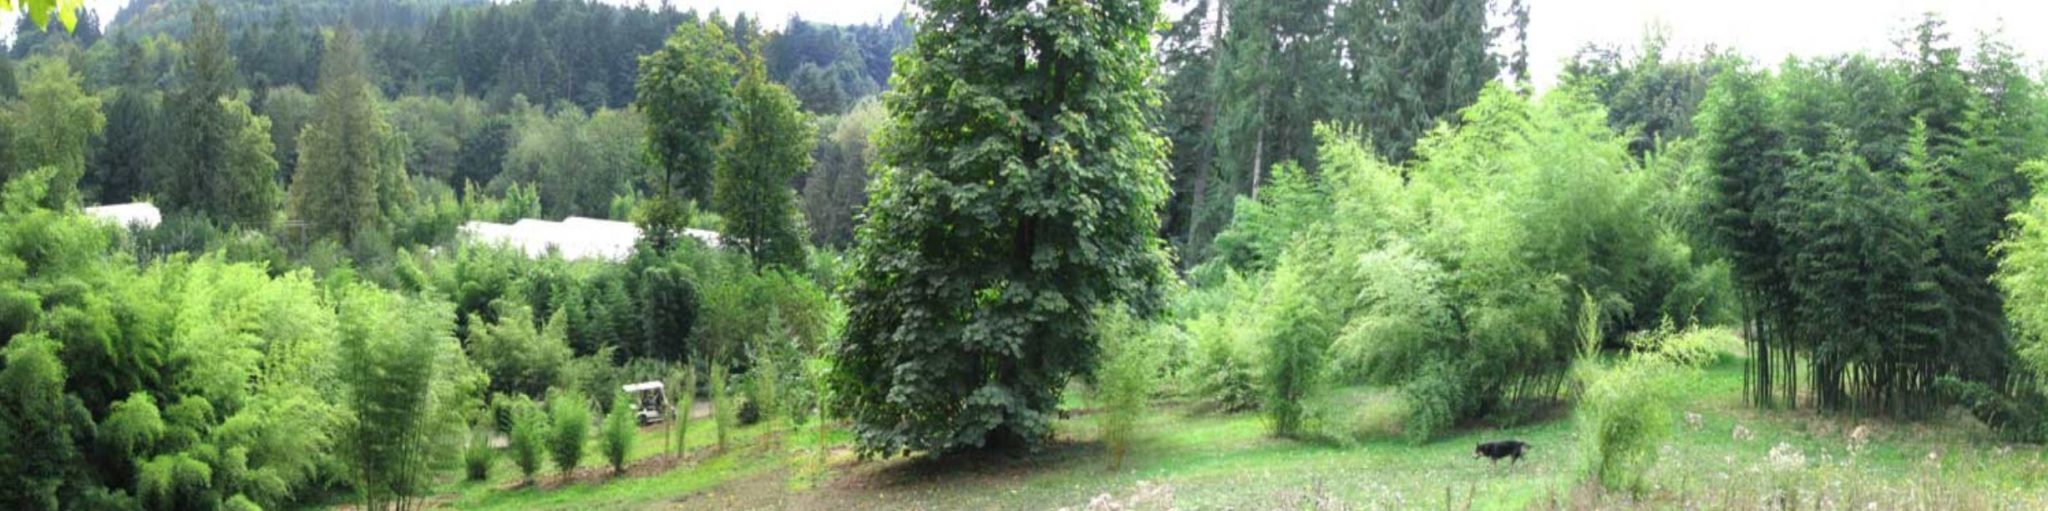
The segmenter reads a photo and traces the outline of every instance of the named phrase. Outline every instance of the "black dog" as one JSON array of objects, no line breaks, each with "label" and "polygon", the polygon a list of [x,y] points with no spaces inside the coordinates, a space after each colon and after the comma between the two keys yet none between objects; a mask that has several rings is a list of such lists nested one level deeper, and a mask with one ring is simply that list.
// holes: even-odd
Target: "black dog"
[{"label": "black dog", "polygon": [[1482,456],[1489,458],[1496,465],[1499,459],[1512,457],[1514,463],[1518,463],[1530,446],[1529,444],[1516,440],[1504,440],[1478,444],[1473,454],[1475,459]]}]

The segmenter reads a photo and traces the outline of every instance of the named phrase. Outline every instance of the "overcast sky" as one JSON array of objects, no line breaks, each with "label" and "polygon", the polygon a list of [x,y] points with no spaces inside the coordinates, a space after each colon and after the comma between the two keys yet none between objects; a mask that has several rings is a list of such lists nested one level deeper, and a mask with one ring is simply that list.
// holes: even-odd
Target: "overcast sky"
[{"label": "overcast sky", "polygon": [[[2036,62],[2048,54],[2048,1],[2040,0],[1527,0],[1531,10],[1530,43],[1532,67],[1539,84],[1549,84],[1560,67],[1559,62],[1587,43],[1634,43],[1651,24],[1663,24],[1679,48],[1695,48],[1708,42],[1734,49],[1765,63],[1775,63],[1790,55],[1822,55],[1856,51],[1890,52],[1897,37],[1924,11],[1942,12],[1966,45],[1974,41],[1974,34],[2009,26],[2004,37]],[[793,12],[809,20],[837,23],[859,23],[895,15],[904,8],[905,0],[670,0],[679,8],[756,14],[771,27],[779,27]],[[86,0],[106,20],[127,0]],[[643,0],[602,0],[618,4],[639,4]]]}]

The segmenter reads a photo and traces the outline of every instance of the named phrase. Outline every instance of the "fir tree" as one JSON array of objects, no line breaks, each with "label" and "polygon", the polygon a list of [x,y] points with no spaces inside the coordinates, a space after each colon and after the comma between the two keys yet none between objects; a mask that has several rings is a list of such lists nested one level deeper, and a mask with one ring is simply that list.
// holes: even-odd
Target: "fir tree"
[{"label": "fir tree", "polygon": [[321,63],[320,89],[314,116],[298,139],[300,161],[291,186],[291,218],[304,223],[307,233],[349,241],[366,232],[378,229],[384,210],[379,200],[386,193],[379,187],[390,182],[386,142],[390,131],[375,109],[373,92],[365,75],[363,53],[355,32],[344,25],[334,33]]}]

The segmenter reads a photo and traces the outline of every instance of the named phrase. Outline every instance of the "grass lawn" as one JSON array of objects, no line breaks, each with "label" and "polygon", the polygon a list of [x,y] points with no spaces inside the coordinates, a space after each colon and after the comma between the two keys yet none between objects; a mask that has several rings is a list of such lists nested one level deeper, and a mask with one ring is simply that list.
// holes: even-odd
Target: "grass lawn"
[{"label": "grass lawn", "polygon": [[[773,434],[758,426],[740,430],[733,450],[711,455],[712,432],[703,421],[691,424],[692,457],[679,463],[662,454],[663,425],[644,430],[633,457],[643,463],[623,476],[611,476],[595,449],[574,482],[558,482],[551,468],[536,487],[523,484],[508,460],[500,459],[489,482],[447,482],[434,502],[442,508],[565,510],[626,509],[1090,509],[1293,509],[1806,508],[1889,509],[2048,509],[2048,468],[2039,447],[2009,445],[1967,419],[1903,423],[1822,416],[1803,411],[1758,411],[1741,404],[1741,363],[1728,361],[1700,373],[1676,407],[1697,417],[1680,424],[1648,478],[1652,487],[1640,496],[1598,491],[1577,474],[1579,452],[1568,416],[1505,429],[1472,428],[1420,445],[1393,437],[1341,446],[1273,440],[1257,414],[1217,415],[1169,407],[1147,417],[1141,428],[1148,436],[1115,471],[1095,438],[1095,422],[1086,416],[1060,421],[1058,442],[1041,452],[1019,457],[984,453],[937,460],[858,461],[848,450],[850,438],[841,432],[828,439],[830,470],[819,472],[814,430]],[[1514,466],[1470,459],[1474,443],[1503,438],[1521,439],[1535,445],[1529,457]],[[1865,442],[1852,440],[1861,425]]]}]

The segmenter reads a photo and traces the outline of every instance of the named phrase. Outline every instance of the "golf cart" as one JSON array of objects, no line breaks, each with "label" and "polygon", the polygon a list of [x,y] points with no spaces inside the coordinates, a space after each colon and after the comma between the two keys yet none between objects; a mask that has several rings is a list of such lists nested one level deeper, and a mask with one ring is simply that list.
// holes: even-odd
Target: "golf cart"
[{"label": "golf cart", "polygon": [[649,381],[625,385],[621,388],[633,397],[635,403],[635,413],[641,426],[664,421],[669,407],[665,392],[665,385],[659,381]]}]

